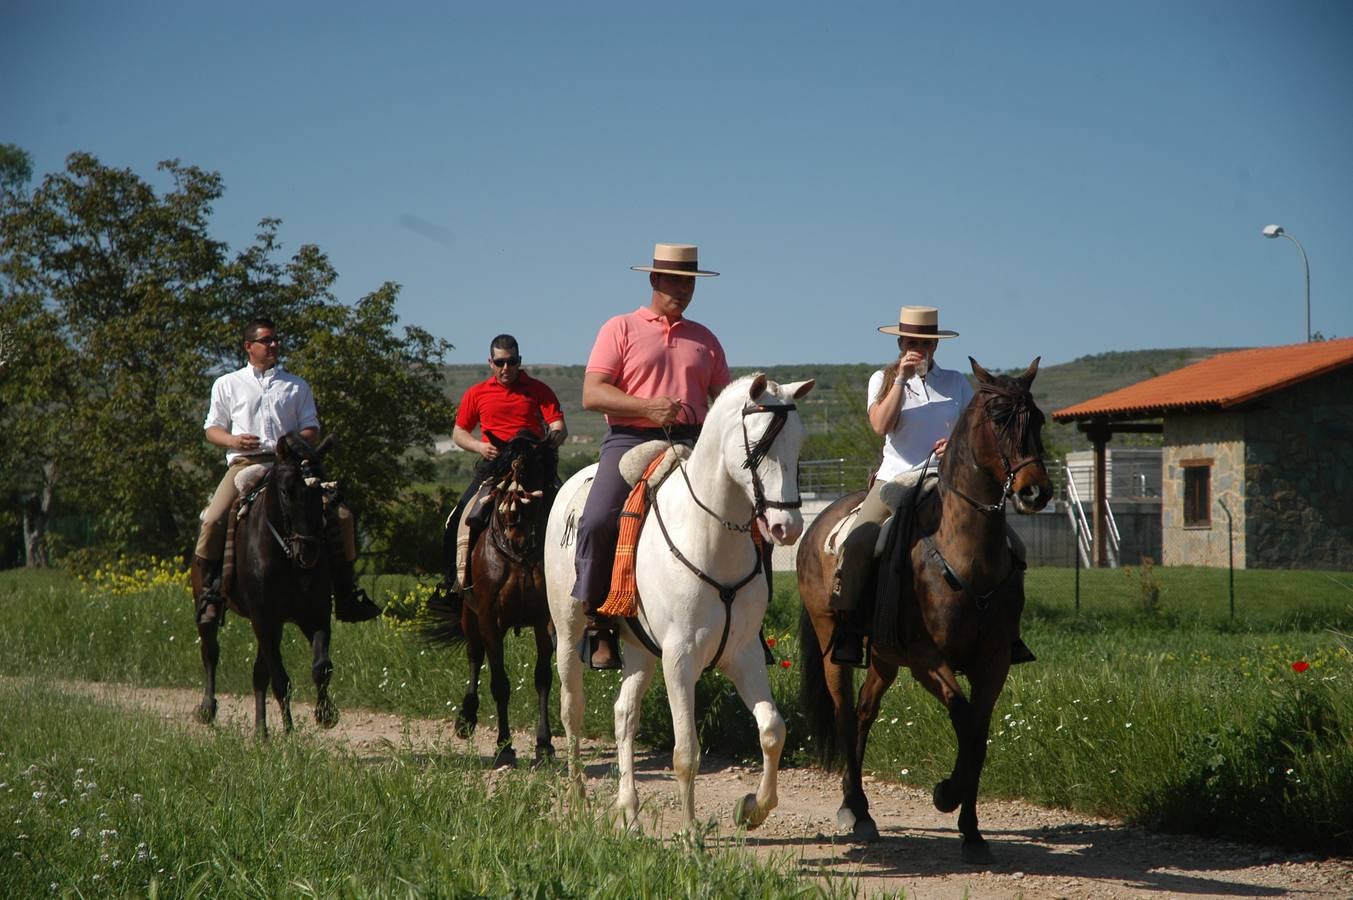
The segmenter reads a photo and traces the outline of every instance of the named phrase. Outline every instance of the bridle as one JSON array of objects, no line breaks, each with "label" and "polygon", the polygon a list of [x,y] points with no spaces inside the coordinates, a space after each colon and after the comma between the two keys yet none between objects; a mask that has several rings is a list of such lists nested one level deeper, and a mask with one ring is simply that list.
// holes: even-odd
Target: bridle
[{"label": "bridle", "polygon": [[525,461],[524,455],[518,455],[512,460],[508,472],[495,486],[487,501],[495,504],[490,520],[489,533],[496,549],[511,561],[519,565],[538,564],[538,554],[534,553],[542,540],[540,516],[537,516],[526,531],[524,542],[520,548],[516,547],[504,530],[507,526],[504,520],[510,514],[515,516],[519,505],[524,506],[544,496],[544,489],[528,490],[520,483],[520,471]]},{"label": "bridle", "polygon": [[[265,508],[264,519],[268,529],[281,548],[286,558],[304,570],[314,569],[318,564],[322,556],[323,543],[320,537],[299,534],[293,526],[289,503],[280,490],[277,493],[277,504],[280,511],[285,538],[275,527]],[[321,483],[319,477],[311,472],[308,461],[303,461],[298,468],[306,488],[315,488]],[[257,490],[262,491],[273,479],[274,470],[270,470]],[[314,549],[313,554],[307,559],[306,549]]]},{"label": "bridle", "polygon": [[[753,514],[745,524],[730,522],[702,502],[696,494],[682,463],[678,463],[678,468],[696,505],[731,531],[746,533],[750,532],[756,520],[764,515],[767,509],[799,509],[802,505],[802,499],[789,501],[767,499],[759,473],[759,467],[786,423],[789,412],[797,409],[796,403],[782,404],[751,404],[743,407],[741,414],[741,425],[745,457],[741,467],[750,470],[753,490]],[[754,446],[750,442],[746,421],[748,416],[760,413],[770,413],[773,418]],[[675,449],[670,430],[664,427],[669,445]]]},{"label": "bridle", "polygon": [[[995,419],[990,408],[993,402],[1006,399],[1011,405],[1010,413],[1002,416],[1004,429],[1017,428],[1015,446],[1022,448],[1027,438],[1030,416],[1027,400],[1029,391],[1008,388],[992,383],[983,382],[978,385],[979,398],[983,408],[984,419],[1000,458],[1004,471],[1004,480],[999,498],[994,503],[984,504],[969,496],[941,475],[941,484],[945,490],[951,491],[982,512],[989,514],[1003,510],[1006,502],[1012,494],[1013,483],[1017,473],[1025,467],[1033,464],[1044,465],[1042,453],[1021,457],[1012,465],[996,430]],[[974,467],[983,469],[970,445],[969,452]]]}]

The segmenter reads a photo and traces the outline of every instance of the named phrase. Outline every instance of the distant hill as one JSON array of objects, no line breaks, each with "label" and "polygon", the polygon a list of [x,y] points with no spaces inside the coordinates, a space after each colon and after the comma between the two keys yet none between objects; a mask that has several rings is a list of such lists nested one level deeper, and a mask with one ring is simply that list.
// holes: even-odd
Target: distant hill
[{"label": "distant hill", "polygon": [[[1166,373],[1227,350],[1223,348],[1180,348],[1109,352],[1082,357],[1067,363],[1041,367],[1034,388],[1035,399],[1045,414],[1125,386]],[[773,380],[790,381],[816,377],[818,386],[803,405],[804,417],[811,431],[828,430],[838,415],[859,415],[849,410],[848,395],[863,396],[869,376],[878,366],[870,364],[797,364],[772,366],[764,370]],[[572,440],[569,450],[593,455],[605,429],[603,417],[581,408],[583,365],[528,365],[528,372],[552,386],[565,408]],[[486,365],[454,365],[445,367],[445,394],[453,402],[457,402],[466,388],[487,376]],[[1045,433],[1051,444],[1064,451],[1089,446],[1071,427],[1050,422]],[[748,367],[734,368],[734,377],[760,370]],[[1005,374],[1019,374],[1023,369],[1005,370]],[[1134,436],[1148,441],[1155,436]]]}]

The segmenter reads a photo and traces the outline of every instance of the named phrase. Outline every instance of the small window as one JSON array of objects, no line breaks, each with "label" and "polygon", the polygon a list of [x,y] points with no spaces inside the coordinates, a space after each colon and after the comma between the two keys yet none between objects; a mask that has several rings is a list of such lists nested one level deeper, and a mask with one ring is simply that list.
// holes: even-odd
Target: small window
[{"label": "small window", "polygon": [[1183,519],[1185,527],[1211,527],[1211,498],[1210,482],[1211,462],[1190,462],[1183,463],[1183,498],[1184,502]]}]

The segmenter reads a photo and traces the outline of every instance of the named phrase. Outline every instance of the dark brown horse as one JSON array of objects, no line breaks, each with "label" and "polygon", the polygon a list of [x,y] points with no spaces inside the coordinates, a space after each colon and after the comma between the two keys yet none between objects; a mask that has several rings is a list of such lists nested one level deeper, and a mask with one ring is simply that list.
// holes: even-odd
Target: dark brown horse
[{"label": "dark brown horse", "polygon": [[[852,668],[835,665],[826,651],[835,626],[828,600],[836,559],[822,548],[834,525],[864,497],[862,493],[842,497],[819,515],[802,539],[797,559],[799,588],[803,607],[801,622],[803,702],[824,762],[837,764],[844,755],[843,800],[837,823],[861,842],[879,837],[862,788],[862,767],[869,731],[879,712],[881,698],[903,666],[947,708],[956,735],[957,755],[952,773],[933,788],[934,806],[945,813],[961,806],[958,822],[964,862],[986,863],[991,854],[978,828],[976,801],[992,712],[1008,675],[1011,645],[1024,602],[1022,564],[1008,543],[1004,504],[1010,499],[1019,513],[1033,513],[1047,504],[1052,492],[1042,456],[1042,416],[1030,393],[1039,360],[1018,377],[994,376],[970,359],[979,390],[956,424],[939,468],[938,488],[913,507],[900,509],[884,557],[877,564],[878,610],[896,610],[897,617],[875,616],[870,641],[870,666],[855,704]],[[967,674],[972,698],[967,697],[955,676],[958,671]]]},{"label": "dark brown horse", "polygon": [[553,757],[548,708],[552,676],[552,634],[543,573],[543,538],[550,505],[556,488],[557,452],[547,439],[537,439],[525,433],[505,443],[490,436],[500,452],[487,479],[487,525],[470,549],[469,572],[471,586],[458,622],[445,621],[454,614],[443,599],[429,603],[429,611],[443,622],[426,630],[427,638],[444,645],[466,644],[471,679],[455,723],[458,734],[468,738],[478,721],[480,671],[487,654],[490,670],[490,690],[496,704],[498,728],[495,766],[516,763],[509,725],[510,678],[504,665],[504,641],[509,630],[534,629],[537,656],[533,679],[538,698],[536,762]]},{"label": "dark brown horse", "polygon": [[[315,448],[293,431],[277,444],[275,461],[264,478],[245,516],[238,521],[233,540],[234,580],[226,595],[228,608],[250,621],[258,644],[253,670],[256,735],[266,736],[266,703],[269,684],[280,707],[284,729],[290,731],[293,725],[289,701],[290,680],[283,664],[280,646],[284,623],[292,622],[302,630],[313,649],[312,675],[317,691],[314,717],[323,728],[335,725],[339,715],[327,692],[333,667],[329,657],[331,580],[326,547],[320,461],[331,445],[332,436]],[[200,721],[213,722],[216,713],[215,678],[219,656],[218,625],[198,625],[206,691],[197,711]],[[194,596],[200,595],[202,585],[194,583]]]}]

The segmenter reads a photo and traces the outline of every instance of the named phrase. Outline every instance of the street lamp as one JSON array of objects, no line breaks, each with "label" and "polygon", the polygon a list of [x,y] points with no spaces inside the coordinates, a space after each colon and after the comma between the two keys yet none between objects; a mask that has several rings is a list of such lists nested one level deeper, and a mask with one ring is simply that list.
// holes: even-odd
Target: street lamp
[{"label": "street lamp", "polygon": [[1262,229],[1262,234],[1267,238],[1285,237],[1293,242],[1301,253],[1305,272],[1306,294],[1306,341],[1311,342],[1310,299],[1310,276],[1309,263],[1303,247],[1298,240],[1286,232],[1281,226],[1274,224],[1269,224]]}]

